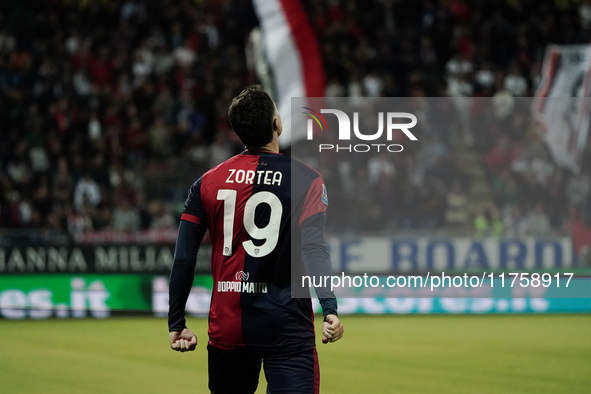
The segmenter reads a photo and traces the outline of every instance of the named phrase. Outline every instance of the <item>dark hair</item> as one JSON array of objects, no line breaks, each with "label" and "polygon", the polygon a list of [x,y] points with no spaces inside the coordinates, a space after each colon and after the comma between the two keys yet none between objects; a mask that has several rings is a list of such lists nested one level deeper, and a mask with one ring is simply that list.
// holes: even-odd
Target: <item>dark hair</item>
[{"label": "dark hair", "polygon": [[276,110],[274,103],[270,97],[264,90],[262,85],[258,84],[247,87],[233,99],[228,111],[229,120],[235,132],[241,140],[244,145],[248,147],[259,147],[267,144],[272,141],[273,135],[273,120]]}]

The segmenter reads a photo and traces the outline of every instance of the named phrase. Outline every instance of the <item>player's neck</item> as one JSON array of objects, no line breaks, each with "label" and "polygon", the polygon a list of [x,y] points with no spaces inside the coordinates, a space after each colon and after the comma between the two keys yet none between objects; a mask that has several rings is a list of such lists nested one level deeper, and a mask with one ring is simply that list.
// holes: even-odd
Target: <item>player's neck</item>
[{"label": "player's neck", "polygon": [[251,152],[256,152],[275,153],[279,153],[279,147],[278,142],[275,140],[270,142],[270,143],[260,147],[247,147],[247,149]]}]

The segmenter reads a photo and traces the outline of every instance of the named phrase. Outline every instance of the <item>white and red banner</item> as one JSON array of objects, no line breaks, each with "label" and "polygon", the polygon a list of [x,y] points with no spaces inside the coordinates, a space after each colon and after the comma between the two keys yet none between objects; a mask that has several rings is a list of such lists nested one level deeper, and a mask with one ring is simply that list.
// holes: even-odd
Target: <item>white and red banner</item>
[{"label": "white and red banner", "polygon": [[252,53],[254,65],[260,80],[266,85],[266,89],[272,93],[282,119],[284,133],[279,140],[280,144],[285,147],[296,141],[305,137],[305,124],[293,125],[291,117],[291,97],[323,97],[325,85],[324,69],[317,40],[304,9],[299,0],[253,0],[254,8],[260,23],[260,31],[254,31],[251,35]]},{"label": "white and red banner", "polygon": [[534,115],[544,129],[544,137],[550,151],[556,163],[575,172],[579,171],[583,152],[591,123],[590,111],[591,102],[589,98],[591,85],[591,45],[567,45],[563,46],[551,45],[547,47],[544,62],[542,80],[533,104]]}]

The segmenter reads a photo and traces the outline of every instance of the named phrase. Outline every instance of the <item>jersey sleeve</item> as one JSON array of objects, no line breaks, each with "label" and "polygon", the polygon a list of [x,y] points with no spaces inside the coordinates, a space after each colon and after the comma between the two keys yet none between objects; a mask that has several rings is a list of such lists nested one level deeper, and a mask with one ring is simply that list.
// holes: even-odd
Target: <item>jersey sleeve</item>
[{"label": "jersey sleeve", "polygon": [[301,226],[304,221],[310,217],[318,213],[325,212],[328,206],[328,201],[327,192],[322,177],[318,176],[312,183],[309,188],[306,197],[299,219],[299,225]]},{"label": "jersey sleeve", "polygon": [[200,191],[201,185],[201,178],[191,186],[186,202],[179,226],[173,264],[171,271],[169,285],[169,310],[168,319],[169,331],[181,331],[185,326],[185,307],[193,282],[197,254],[204,236],[207,229]]},{"label": "jersey sleeve", "polygon": [[201,192],[202,176],[193,184],[189,190],[187,199],[185,203],[183,212],[181,216],[181,220],[189,221],[196,224],[200,224],[205,218],[205,212],[203,206]]},{"label": "jersey sleeve", "polygon": [[[301,230],[302,254],[302,258],[307,275],[314,277],[325,277],[331,275],[331,262],[325,239],[326,210],[328,206],[328,201],[326,188],[320,175],[312,183],[309,189],[300,215],[299,222]],[[333,291],[326,285],[315,287],[316,292],[322,307],[324,317],[330,314],[337,315],[337,302]]]}]

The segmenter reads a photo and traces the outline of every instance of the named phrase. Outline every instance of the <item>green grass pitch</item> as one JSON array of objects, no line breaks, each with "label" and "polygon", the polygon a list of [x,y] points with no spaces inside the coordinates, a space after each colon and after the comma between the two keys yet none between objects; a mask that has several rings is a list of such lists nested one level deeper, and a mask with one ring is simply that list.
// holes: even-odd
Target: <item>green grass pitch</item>
[{"label": "green grass pitch", "polygon": [[[345,336],[339,343],[318,346],[321,368],[321,394],[366,393],[589,393],[591,385],[591,315],[545,315],[461,316],[428,315],[424,316],[344,316]],[[105,320],[0,321],[0,393],[18,393],[207,393],[206,319],[188,319],[189,327],[200,337],[197,351],[180,354],[169,349],[166,320],[146,317],[116,318]],[[262,376],[258,393],[265,393],[265,384]],[[317,317],[317,333],[320,329],[321,319]]]}]

